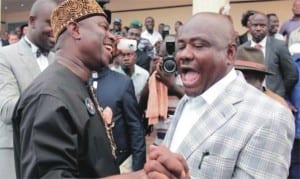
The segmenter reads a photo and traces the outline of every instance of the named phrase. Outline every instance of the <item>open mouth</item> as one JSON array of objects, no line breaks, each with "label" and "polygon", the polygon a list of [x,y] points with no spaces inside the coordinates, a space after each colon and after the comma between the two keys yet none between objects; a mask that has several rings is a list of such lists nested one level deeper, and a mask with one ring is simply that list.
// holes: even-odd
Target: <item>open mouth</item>
[{"label": "open mouth", "polygon": [[190,67],[182,67],[180,68],[182,81],[185,86],[192,86],[198,81],[200,77],[200,73],[192,68]]}]

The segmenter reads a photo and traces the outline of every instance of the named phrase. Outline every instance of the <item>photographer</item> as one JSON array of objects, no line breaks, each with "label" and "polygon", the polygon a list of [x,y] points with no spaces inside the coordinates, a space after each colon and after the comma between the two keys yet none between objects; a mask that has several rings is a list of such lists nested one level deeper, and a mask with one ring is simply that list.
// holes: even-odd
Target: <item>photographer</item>
[{"label": "photographer", "polygon": [[[166,116],[163,116],[159,114],[156,116],[158,117],[156,122],[149,119],[149,124],[155,124],[156,138],[154,142],[155,145],[159,145],[163,139],[168,128],[178,102],[180,98],[184,95],[184,91],[180,77],[177,73],[176,68],[176,64],[174,59],[175,49],[175,36],[166,36],[165,40],[163,41],[160,49],[158,52],[158,56],[151,61],[150,68],[151,78],[150,76],[149,81],[145,90],[148,97],[148,102],[146,115],[153,114],[153,110],[158,111],[155,109],[153,109],[153,106],[160,106],[167,109],[160,109],[166,111],[167,111]],[[167,91],[166,96],[158,99],[151,95],[151,90],[156,90],[150,83],[152,77],[155,77],[156,81],[162,83],[166,87]],[[165,106],[159,105],[153,105],[153,103],[164,103],[163,101],[165,98],[166,100]],[[170,65],[173,63],[174,66]]]}]

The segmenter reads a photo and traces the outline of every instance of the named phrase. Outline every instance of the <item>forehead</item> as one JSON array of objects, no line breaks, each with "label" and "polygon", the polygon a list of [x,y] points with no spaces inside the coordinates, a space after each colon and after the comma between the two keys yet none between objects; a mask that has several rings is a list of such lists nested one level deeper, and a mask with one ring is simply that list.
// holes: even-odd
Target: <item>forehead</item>
[{"label": "forehead", "polygon": [[[209,16],[208,17],[204,16],[199,16],[192,19],[182,26],[179,31],[178,36],[178,40],[182,39],[191,40],[205,40],[209,42],[210,42],[227,39],[226,38],[230,35],[226,32],[228,32],[228,25],[225,21],[221,19],[216,17],[216,18]],[[221,29],[220,26],[224,26]]]},{"label": "forehead", "polygon": [[79,23],[82,22],[82,24],[92,25],[95,24],[102,24],[107,26],[109,25],[105,17],[100,15],[96,15],[94,16],[93,16],[86,18],[81,21],[79,21]]},{"label": "forehead", "polygon": [[141,29],[135,28],[131,28],[127,31],[130,33],[141,33]]},{"label": "forehead", "polygon": [[147,22],[153,22],[155,20],[151,17],[149,17],[144,20]]},{"label": "forehead", "polygon": [[258,23],[261,24],[267,24],[267,20],[268,21],[266,16],[262,14],[256,14],[252,16],[251,19],[251,23],[254,24]]}]

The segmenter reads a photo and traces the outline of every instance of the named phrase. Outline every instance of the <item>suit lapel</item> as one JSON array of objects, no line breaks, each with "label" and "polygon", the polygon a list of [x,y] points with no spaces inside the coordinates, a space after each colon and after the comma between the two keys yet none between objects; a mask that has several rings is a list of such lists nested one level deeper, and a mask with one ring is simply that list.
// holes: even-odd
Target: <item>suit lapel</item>
[{"label": "suit lapel", "polygon": [[[187,160],[193,152],[206,140],[211,136],[221,127],[228,122],[237,111],[234,105],[242,100],[242,96],[237,88],[240,88],[238,84],[236,79],[225,91],[225,92],[220,95],[215,101],[212,105],[208,105],[207,109],[205,112],[192,128],[188,135],[184,139],[180,145],[178,151],[179,153],[183,154]],[[232,96],[233,93],[237,95]]]},{"label": "suit lapel", "polygon": [[32,77],[34,77],[41,72],[39,66],[35,57],[31,50],[30,46],[25,42],[24,37],[22,40],[21,38],[18,48],[18,52],[20,56],[21,61],[20,62],[24,64],[24,68],[25,66],[29,75],[30,73]]},{"label": "suit lapel", "polygon": [[265,63],[268,67],[269,66],[268,63],[269,63],[270,55],[272,49],[271,48],[271,41],[270,43],[271,39],[267,37],[266,41],[265,52]]}]

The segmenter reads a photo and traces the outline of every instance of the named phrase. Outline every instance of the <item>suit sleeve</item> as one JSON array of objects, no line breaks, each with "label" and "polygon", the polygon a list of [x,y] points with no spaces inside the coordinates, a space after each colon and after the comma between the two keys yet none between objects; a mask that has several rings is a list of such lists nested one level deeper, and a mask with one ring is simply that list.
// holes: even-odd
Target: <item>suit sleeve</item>
[{"label": "suit sleeve", "polygon": [[292,60],[290,54],[286,45],[285,44],[281,44],[283,45],[279,48],[278,49],[277,53],[279,57],[280,69],[283,75],[283,79],[285,88],[286,90],[286,94],[289,94],[296,83],[297,83],[298,79],[298,72],[296,66]]},{"label": "suit sleeve", "polygon": [[14,108],[20,95],[19,89],[17,83],[17,81],[12,71],[12,69],[8,60],[15,60],[13,59],[8,59],[8,57],[2,52],[0,52],[0,119],[3,123],[7,124],[11,124],[11,120]]},{"label": "suit sleeve", "polygon": [[20,148],[21,156],[20,160],[21,162],[21,176],[25,178],[39,177],[44,178],[53,178],[76,177],[78,164],[76,157],[78,153],[78,137],[72,128],[72,121],[67,119],[71,119],[70,115],[64,104],[58,99],[52,96],[47,95],[43,95],[29,105],[26,105],[22,113],[24,116],[22,119],[20,126],[20,132],[21,136],[20,138],[21,150]]},{"label": "suit sleeve", "polygon": [[295,133],[293,117],[291,113],[286,109],[282,110],[276,111],[272,114],[272,120],[261,124],[262,125],[254,134],[247,143],[243,150],[240,152],[238,161],[237,162],[237,167],[233,175],[233,178],[287,178],[289,173],[290,157]]},{"label": "suit sleeve", "polygon": [[130,140],[131,149],[133,156],[133,170],[135,171],[143,168],[144,164],[146,160],[146,148],[145,143],[144,130],[141,121],[141,116],[138,110],[138,106],[137,101],[135,95],[133,84],[131,80],[128,80],[128,86],[125,93],[124,94],[122,102],[123,102],[123,106],[126,124],[128,129]]}]

